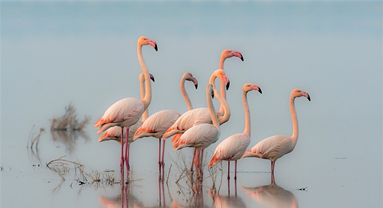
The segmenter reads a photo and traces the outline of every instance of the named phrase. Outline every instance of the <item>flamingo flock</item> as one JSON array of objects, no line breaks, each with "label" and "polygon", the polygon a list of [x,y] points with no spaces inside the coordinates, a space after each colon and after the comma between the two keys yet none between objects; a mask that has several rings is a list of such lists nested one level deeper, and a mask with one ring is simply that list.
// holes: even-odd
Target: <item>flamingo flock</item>
[{"label": "flamingo flock", "polygon": [[[229,88],[230,82],[224,70],[224,63],[227,58],[236,57],[244,61],[242,54],[238,51],[226,50],[222,52],[218,69],[213,72],[206,87],[206,99],[208,107],[194,108],[184,86],[186,81],[192,82],[197,90],[198,82],[191,73],[186,72],[181,79],[180,89],[189,110],[181,114],[171,109],[159,111],[148,117],[148,108],[151,102],[152,96],[151,79],[154,83],[154,76],[150,74],[142,55],[142,46],[151,46],[157,51],[157,42],[143,36],[137,40],[137,52],[142,71],[139,77],[140,82],[141,98],[125,98],[118,101],[109,107],[104,114],[94,125],[98,130],[97,134],[102,134],[98,141],[116,140],[121,144],[121,158],[120,163],[121,181],[124,182],[125,165],[128,175],[130,171],[129,156],[130,143],[145,137],[153,137],[159,140],[158,164],[159,168],[159,179],[164,180],[164,164],[165,141],[172,136],[173,150],[177,151],[187,147],[194,148],[192,163],[190,169],[193,174],[193,165],[198,170],[198,174],[202,175],[203,150],[218,141],[222,130],[220,126],[229,121],[231,113],[226,97],[226,92]],[[292,90],[290,97],[290,108],[293,124],[293,133],[291,137],[279,135],[269,137],[258,142],[255,146],[248,150],[247,149],[251,141],[251,126],[250,107],[247,100],[248,91],[257,91],[262,94],[261,88],[257,85],[246,83],[242,89],[242,100],[245,113],[245,125],[244,132],[231,135],[218,144],[210,161],[209,168],[222,161],[235,161],[234,181],[237,179],[237,160],[248,157],[254,157],[271,160],[271,174],[274,178],[274,167],[277,159],[293,151],[298,139],[298,122],[294,102],[296,97],[304,97],[311,101],[308,93],[298,89]],[[214,97],[218,99],[220,107],[217,112],[212,101]],[[220,81],[220,93],[217,89],[214,82],[217,77]],[[230,164],[228,170],[227,178],[230,179]]]}]

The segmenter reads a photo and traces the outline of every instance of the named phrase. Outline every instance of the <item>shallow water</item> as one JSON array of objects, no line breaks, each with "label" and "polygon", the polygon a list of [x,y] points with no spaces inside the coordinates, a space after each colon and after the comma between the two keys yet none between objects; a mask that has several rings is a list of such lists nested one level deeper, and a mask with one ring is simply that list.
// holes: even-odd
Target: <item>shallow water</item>
[{"label": "shallow water", "polygon": [[[121,207],[121,199],[127,198],[129,207],[204,207],[382,207],[382,18],[381,2],[233,2],[205,3],[113,2],[61,2],[57,3],[49,2],[1,2],[1,175],[0,185],[1,207]],[[205,86],[211,73],[218,67],[219,56],[223,49],[239,50],[246,60],[231,58],[225,61],[225,71],[232,84],[226,94],[233,116],[222,127],[219,141],[207,148],[205,159],[209,161],[217,144],[232,134],[242,132],[244,127],[244,115],[241,96],[242,84],[249,83],[260,85],[264,94],[248,93],[248,101],[250,106],[252,136],[249,148],[262,139],[276,134],[291,135],[292,127],[287,99],[292,89],[299,88],[309,93],[313,100],[297,99],[296,106],[299,122],[299,139],[294,151],[278,160],[275,169],[275,184],[271,184],[270,161],[248,158],[239,161],[237,185],[232,178],[228,186],[226,163],[215,179],[216,195],[212,192],[213,180],[205,168],[202,186],[189,186],[185,178],[176,183],[182,172],[175,161],[184,156],[186,164],[190,164],[192,149],[173,152],[170,142],[166,142],[165,172],[168,182],[158,183],[158,140],[151,138],[141,139],[131,145],[132,182],[122,189],[119,182],[120,145],[113,141],[98,143],[98,135],[92,126],[111,104],[124,97],[139,97],[138,76],[141,71],[136,52],[136,40],[143,35],[155,40],[159,48],[159,52],[147,47],[143,49],[143,55],[149,70],[154,76],[152,103],[149,107],[149,114],[165,109],[174,109],[183,114],[187,109],[179,91],[179,79],[185,71],[191,72],[199,81],[199,89],[185,85],[195,108],[206,106]],[[63,115],[65,106],[70,103],[75,107],[78,120],[91,116],[90,124],[80,132],[51,132],[49,120]],[[78,166],[69,162],[61,176],[51,169],[62,170],[62,166],[46,165],[51,161],[60,158],[83,165],[84,178]],[[30,148],[31,139],[38,135],[41,127],[45,129],[36,147]],[[108,183],[107,179],[114,179],[116,183]],[[100,182],[93,182],[99,177],[103,177]],[[198,194],[193,194],[193,189],[199,189]],[[233,176],[234,163],[230,169]]]}]

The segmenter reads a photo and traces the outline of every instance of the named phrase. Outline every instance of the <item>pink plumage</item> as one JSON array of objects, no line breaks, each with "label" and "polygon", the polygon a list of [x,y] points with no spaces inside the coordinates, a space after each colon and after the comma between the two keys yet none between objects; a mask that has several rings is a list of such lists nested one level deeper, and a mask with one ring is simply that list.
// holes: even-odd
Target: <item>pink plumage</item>
[{"label": "pink plumage", "polygon": [[136,123],[140,118],[145,109],[144,107],[144,103],[141,99],[133,98],[125,98],[118,101],[108,108],[102,117],[98,121],[95,125],[95,127],[99,128],[97,134],[101,133],[107,129],[114,126],[120,126],[129,127]]},{"label": "pink plumage", "polygon": [[294,89],[291,93],[290,98],[290,109],[292,117],[293,125],[293,133],[291,137],[284,136],[282,135],[278,135],[272,136],[262,140],[249,150],[243,154],[242,158],[249,157],[256,157],[264,159],[269,159],[271,162],[271,171],[273,176],[274,172],[275,161],[286,154],[290,153],[294,149],[298,139],[298,121],[295,108],[294,102],[296,97],[306,97],[310,102],[311,99],[308,93],[298,89]]}]

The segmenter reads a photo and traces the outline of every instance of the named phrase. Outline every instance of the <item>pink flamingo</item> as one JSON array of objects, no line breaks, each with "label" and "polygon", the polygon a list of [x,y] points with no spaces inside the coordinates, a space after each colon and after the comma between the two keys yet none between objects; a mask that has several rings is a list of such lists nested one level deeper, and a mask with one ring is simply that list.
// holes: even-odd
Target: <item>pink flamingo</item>
[{"label": "pink flamingo", "polygon": [[257,157],[263,159],[269,159],[271,162],[271,174],[274,175],[274,168],[276,160],[281,157],[291,152],[294,148],[297,142],[298,136],[298,123],[297,116],[295,108],[294,103],[296,97],[301,97],[301,96],[305,97],[310,101],[311,101],[310,97],[308,93],[298,89],[294,89],[291,93],[290,98],[290,109],[292,117],[293,125],[293,133],[291,137],[281,135],[277,135],[269,137],[260,141],[252,148],[243,154],[241,158],[250,157]]},{"label": "pink flamingo", "polygon": [[244,84],[242,91],[242,95],[243,105],[245,112],[245,129],[243,133],[238,133],[230,136],[221,142],[216,148],[213,156],[209,164],[209,168],[220,161],[224,160],[228,161],[228,174],[227,178],[230,179],[230,161],[235,161],[235,174],[234,178],[236,181],[237,175],[236,177],[237,169],[237,160],[241,158],[250,143],[251,131],[251,127],[250,112],[247,100],[247,94],[249,91],[256,90],[262,93],[262,92],[259,86],[250,84]]},{"label": "pink flamingo", "polygon": [[[224,98],[219,94],[212,84],[208,84],[206,88],[207,99],[208,107],[210,113],[211,119],[213,124],[205,123],[193,126],[182,134],[178,141],[174,144],[173,149],[178,150],[182,149],[186,147],[192,147],[196,149],[201,149],[201,155],[200,159],[201,165],[203,158],[203,149],[214,143],[218,140],[220,133],[220,127],[219,122],[212,102],[212,98],[216,94],[218,100],[222,103],[226,102]],[[214,88],[214,93],[213,91]],[[201,171],[202,174],[202,170]]]},{"label": "pink flamingo", "polygon": [[[145,86],[146,90],[144,99],[130,98],[125,98],[118,101],[108,108],[104,114],[94,125],[95,127],[99,129],[97,133],[99,134],[111,127],[116,126],[120,126],[122,131],[121,138],[123,138],[123,127],[127,127],[126,133],[127,133],[126,137],[128,141],[129,127],[137,123],[141,116],[148,107],[151,101],[152,94],[151,89],[150,76],[142,55],[142,45],[151,45],[157,52],[157,46],[156,42],[143,36],[138,39],[137,46],[138,58],[145,77]],[[126,145],[125,152],[125,158],[123,152],[123,148],[124,142],[121,142],[121,160],[120,165],[122,178],[124,174],[124,159],[129,173],[129,163],[127,153],[129,148],[129,144]]]},{"label": "pink flamingo", "polygon": [[[117,126],[115,126],[106,130],[99,139],[98,142],[101,142],[110,140],[114,140],[118,142],[119,143],[121,143],[121,127]],[[133,141],[134,143],[133,137],[135,133],[137,130],[148,117],[148,109],[146,109],[142,115],[142,121],[138,121],[137,123],[133,125],[129,128],[128,142],[130,145]],[[144,99],[145,93],[145,88],[144,84],[145,82],[145,78],[143,73],[139,74],[140,85],[141,99]],[[153,74],[148,74],[150,75],[150,79],[154,82],[155,80]],[[126,140],[123,141],[126,142]],[[128,155],[129,157],[129,152]]]},{"label": "pink flamingo", "polygon": [[[212,121],[209,110],[208,108],[198,108],[196,109],[190,110],[185,113],[170,127],[163,136],[163,139],[166,139],[176,134],[173,139],[171,143],[175,144],[184,132],[194,126],[199,124],[206,123],[212,123]],[[209,83],[215,87],[214,81],[218,77],[225,85],[228,89],[230,82],[226,75],[224,70],[218,69],[210,76]],[[220,103],[223,110],[223,116],[219,116],[217,111],[217,115],[220,125],[221,125],[229,120],[231,114],[230,109],[226,101]],[[194,160],[199,153],[195,148],[193,155],[192,163],[190,169],[192,173]],[[225,87],[221,91],[225,91]]]},{"label": "pink flamingo", "polygon": [[[154,114],[148,118],[136,132],[134,136],[134,140],[145,137],[154,137],[159,139],[159,158],[158,160],[160,172],[160,180],[161,178],[161,167],[163,173],[164,169],[164,158],[165,140],[163,140],[162,159],[161,158],[161,139],[168,128],[180,117],[179,113],[173,110],[163,110]],[[198,81],[193,77],[191,73],[187,72],[183,76],[180,83],[180,88],[189,110],[192,110],[192,105],[188,95],[184,87],[184,84],[186,80],[194,83],[196,90],[198,86]]]}]

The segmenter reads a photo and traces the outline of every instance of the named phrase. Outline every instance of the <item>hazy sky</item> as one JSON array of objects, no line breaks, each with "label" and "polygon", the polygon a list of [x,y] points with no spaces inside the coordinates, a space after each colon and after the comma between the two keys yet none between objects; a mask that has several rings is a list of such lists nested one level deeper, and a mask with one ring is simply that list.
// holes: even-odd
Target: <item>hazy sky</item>
[{"label": "hazy sky", "polygon": [[[290,118],[287,102],[291,90],[297,87],[310,93],[314,101],[307,103],[297,102],[299,115],[304,112],[308,114],[300,124],[310,126],[309,122],[322,122],[330,128],[340,124],[336,119],[349,121],[365,118],[366,123],[357,125],[367,128],[380,128],[382,108],[382,19],[382,7],[380,2],[212,2],[111,2],[2,2],[1,38],[2,42],[1,84],[2,134],[20,123],[29,126],[34,123],[48,123],[47,119],[61,114],[64,106],[71,101],[84,115],[91,115],[95,122],[113,102],[128,96],[139,97],[137,76],[141,72],[136,53],[136,40],[144,35],[158,42],[159,51],[155,52],[152,48],[144,47],[143,54],[150,71],[156,78],[150,112],[171,108],[181,112],[187,111],[179,91],[179,80],[184,72],[191,71],[200,83],[200,89],[194,90],[191,86],[187,86],[190,96],[195,107],[206,106],[204,89],[210,75],[218,66],[220,54],[224,48],[241,51],[246,61],[232,58],[225,61],[225,68],[232,85],[227,94],[233,113],[232,118],[244,122],[240,91],[245,82],[261,85],[264,95],[249,95],[249,103],[253,106],[253,123],[262,122],[265,126],[253,125],[256,130],[264,129],[260,138],[271,135],[273,129],[281,129],[281,133],[287,134],[291,131]],[[238,127],[231,131],[242,131],[242,127]]]}]

